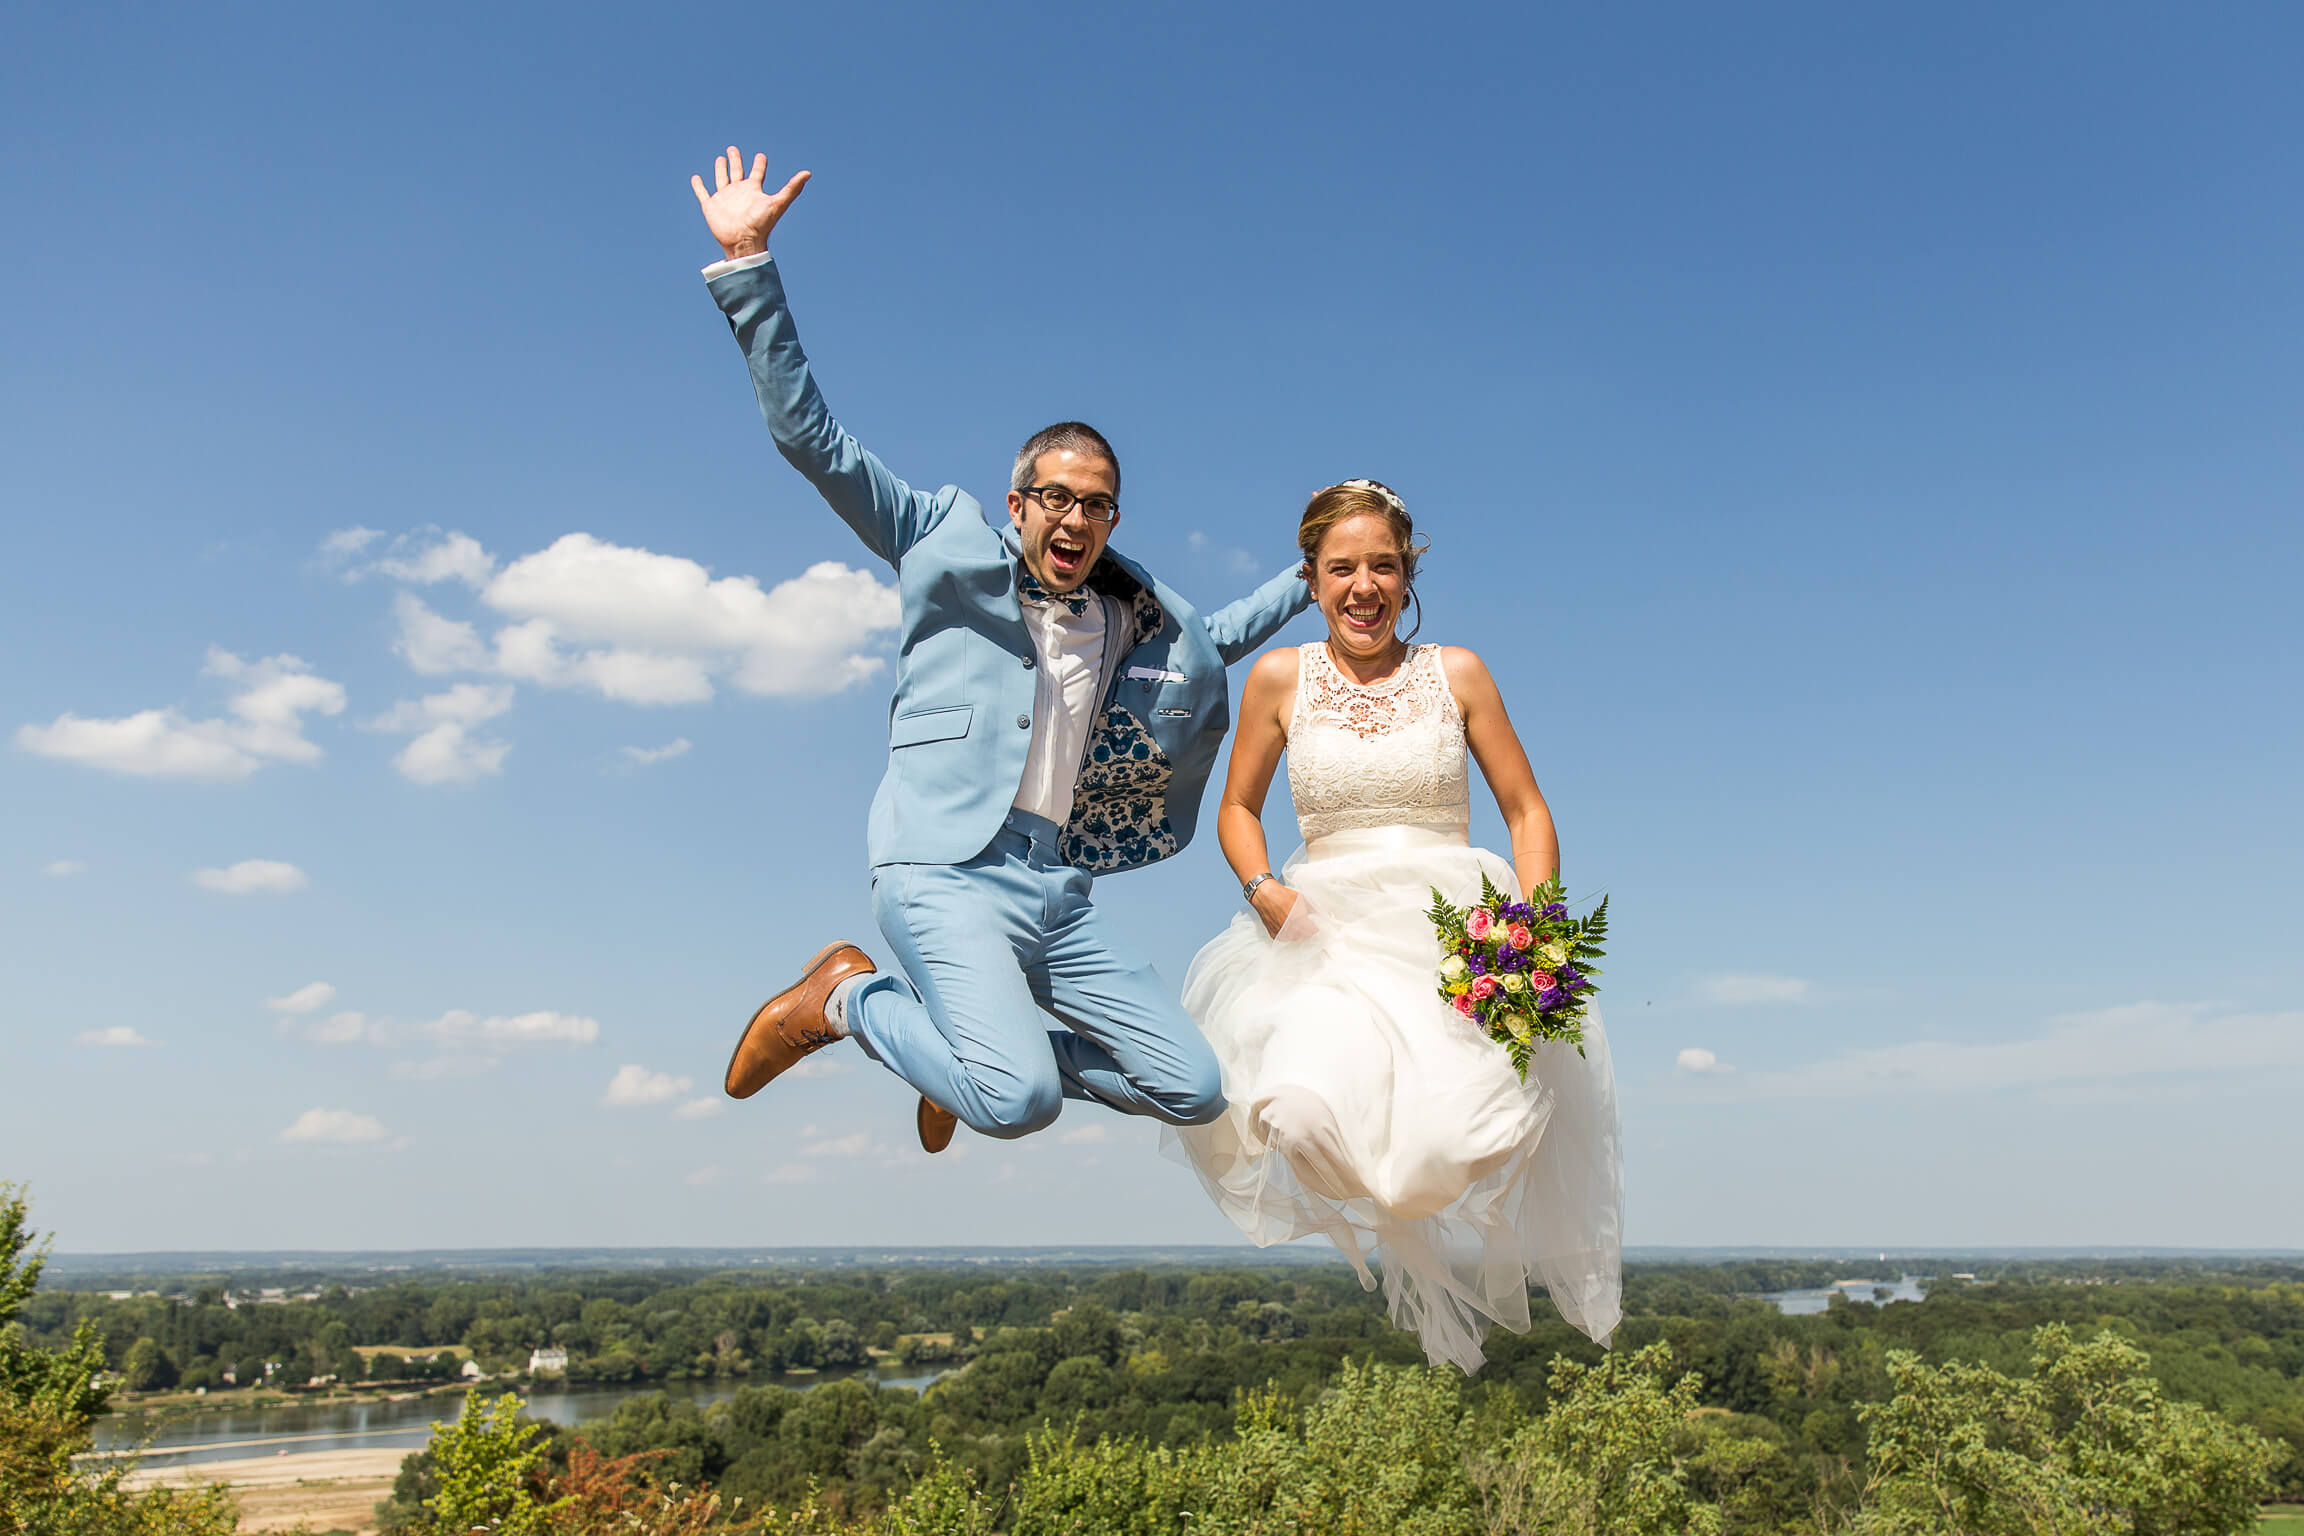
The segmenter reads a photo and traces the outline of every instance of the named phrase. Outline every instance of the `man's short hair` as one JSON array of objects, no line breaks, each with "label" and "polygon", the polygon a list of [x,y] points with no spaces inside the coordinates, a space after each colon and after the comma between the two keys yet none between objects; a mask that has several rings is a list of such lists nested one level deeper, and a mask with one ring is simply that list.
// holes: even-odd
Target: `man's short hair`
[{"label": "man's short hair", "polygon": [[1038,457],[1048,453],[1069,451],[1084,457],[1101,457],[1113,467],[1113,495],[1118,496],[1120,472],[1117,456],[1107,439],[1093,427],[1079,421],[1068,421],[1051,425],[1034,434],[1017,453],[1012,472],[1011,490],[1019,492],[1033,484]]}]

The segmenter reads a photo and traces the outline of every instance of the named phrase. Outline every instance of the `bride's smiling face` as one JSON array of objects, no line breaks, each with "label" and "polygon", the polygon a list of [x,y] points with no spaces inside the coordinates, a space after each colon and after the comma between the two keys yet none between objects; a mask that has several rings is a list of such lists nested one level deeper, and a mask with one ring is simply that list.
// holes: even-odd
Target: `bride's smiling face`
[{"label": "bride's smiling face", "polygon": [[1355,659],[1378,660],[1392,653],[1407,588],[1406,560],[1391,522],[1376,514],[1363,513],[1342,520],[1326,534],[1310,567],[1313,595],[1328,625],[1330,647]]}]

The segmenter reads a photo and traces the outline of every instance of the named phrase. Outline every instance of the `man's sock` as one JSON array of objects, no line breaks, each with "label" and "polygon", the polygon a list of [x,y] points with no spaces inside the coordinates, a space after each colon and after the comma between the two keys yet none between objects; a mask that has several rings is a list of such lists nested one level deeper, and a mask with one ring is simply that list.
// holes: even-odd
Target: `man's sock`
[{"label": "man's sock", "polygon": [[848,1017],[847,1004],[858,986],[872,978],[870,973],[860,973],[846,978],[837,984],[828,996],[824,1008],[826,1021],[832,1033],[842,1038],[850,1037],[852,1031]]}]

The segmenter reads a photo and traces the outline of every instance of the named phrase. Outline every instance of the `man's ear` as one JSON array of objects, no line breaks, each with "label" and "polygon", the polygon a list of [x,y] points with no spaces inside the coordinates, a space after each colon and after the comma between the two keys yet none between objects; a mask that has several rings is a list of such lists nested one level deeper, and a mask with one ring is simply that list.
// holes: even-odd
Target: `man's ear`
[{"label": "man's ear", "polygon": [[1007,507],[1013,524],[1021,530],[1023,524],[1023,496],[1012,489],[1007,495]]}]

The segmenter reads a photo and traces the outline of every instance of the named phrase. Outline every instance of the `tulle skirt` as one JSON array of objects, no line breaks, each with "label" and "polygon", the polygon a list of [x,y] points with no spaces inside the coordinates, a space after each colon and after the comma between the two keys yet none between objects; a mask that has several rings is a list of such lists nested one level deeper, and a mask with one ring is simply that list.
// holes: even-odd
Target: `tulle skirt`
[{"label": "tulle skirt", "polygon": [[1279,937],[1268,936],[1253,913],[1242,913],[1194,958],[1182,998],[1221,1060],[1228,1112],[1212,1124],[1164,1131],[1165,1150],[1189,1162],[1221,1210],[1260,1247],[1317,1233],[1330,1238],[1372,1289],[1377,1265],[1394,1325],[1417,1333],[1429,1358],[1475,1372],[1489,1323],[1527,1331],[1530,1284],[1541,1283],[1566,1321],[1604,1345],[1620,1320],[1621,1177],[1616,1110],[1606,1037],[1596,1008],[1587,1015],[1585,1047],[1539,1045],[1522,1083],[1503,1049],[1437,997],[1438,942],[1425,915],[1434,886],[1460,907],[1478,900],[1483,872],[1504,890],[1517,878],[1508,862],[1444,830],[1392,827],[1327,836],[1289,860],[1281,877],[1301,898]]}]

